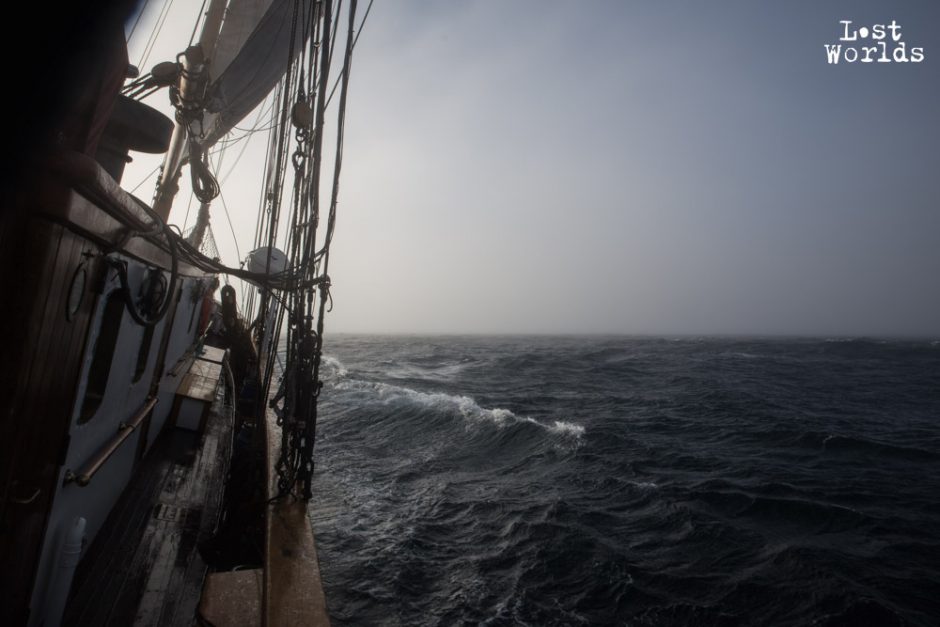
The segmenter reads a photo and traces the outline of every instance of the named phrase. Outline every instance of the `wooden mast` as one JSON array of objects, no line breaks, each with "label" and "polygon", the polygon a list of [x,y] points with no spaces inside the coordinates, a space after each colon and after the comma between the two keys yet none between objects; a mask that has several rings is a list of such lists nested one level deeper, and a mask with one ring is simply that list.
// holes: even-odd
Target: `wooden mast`
[{"label": "wooden mast", "polygon": [[[177,112],[174,129],[158,182],[152,209],[166,222],[168,218],[175,196],[178,191],[178,181],[183,160],[183,153],[186,146],[189,125],[183,114],[186,103],[200,103],[206,87],[208,68],[214,55],[226,7],[227,0],[211,0],[209,6],[198,43],[188,48],[182,55],[182,71],[179,80],[179,96],[182,106]],[[200,114],[202,110],[195,110]]]}]

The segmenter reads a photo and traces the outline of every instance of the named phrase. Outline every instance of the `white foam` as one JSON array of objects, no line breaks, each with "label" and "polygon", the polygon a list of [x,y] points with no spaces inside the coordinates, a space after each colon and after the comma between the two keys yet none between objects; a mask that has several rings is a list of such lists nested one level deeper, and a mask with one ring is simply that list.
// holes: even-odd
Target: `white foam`
[{"label": "white foam", "polygon": [[481,422],[490,422],[501,429],[524,420],[509,410],[501,408],[485,408],[481,406],[472,398],[465,396],[453,397],[457,399],[457,403],[458,411],[464,418],[470,421]]},{"label": "white foam", "polygon": [[348,374],[348,370],[339,359],[330,355],[322,355],[321,360],[321,365],[324,369],[324,378],[337,378],[346,377]]},{"label": "white foam", "polygon": [[555,433],[580,437],[585,433],[585,428],[581,425],[574,423],[565,421],[555,420],[551,425],[545,426],[549,431]]},{"label": "white foam", "polygon": [[470,363],[453,363],[437,366],[421,366],[410,364],[399,365],[384,372],[384,376],[395,379],[414,379],[434,381],[453,381]]},{"label": "white foam", "polygon": [[457,413],[470,424],[479,423],[489,423],[501,429],[522,422],[530,423],[554,434],[580,439],[585,432],[585,427],[572,422],[557,420],[550,424],[545,424],[529,417],[519,416],[505,408],[486,408],[481,406],[470,396],[422,392],[410,388],[378,382],[370,382],[352,379],[333,382],[334,389],[371,396],[384,404],[391,404],[403,401],[445,412]]}]

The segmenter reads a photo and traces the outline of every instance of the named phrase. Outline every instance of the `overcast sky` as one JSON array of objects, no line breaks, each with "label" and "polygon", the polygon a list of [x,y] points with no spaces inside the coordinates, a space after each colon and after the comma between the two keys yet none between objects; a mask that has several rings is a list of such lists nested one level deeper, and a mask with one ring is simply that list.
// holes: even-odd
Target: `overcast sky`
[{"label": "overcast sky", "polygon": [[[940,8],[933,0],[823,1],[609,2],[376,0],[354,56],[338,221],[331,270],[335,308],[326,322],[328,330],[358,332],[556,332],[682,334],[940,335]],[[923,47],[921,63],[827,63],[825,44],[839,44],[842,19],[867,28],[896,20],[906,49]],[[250,248],[256,219],[263,139],[254,140],[223,190],[242,256]],[[212,224],[226,262],[237,263],[231,230],[217,209]],[[143,179],[154,164],[141,158],[123,182],[130,189]],[[174,14],[168,24],[182,32],[182,50],[193,30]],[[130,45],[132,63],[139,59],[144,43],[137,32]],[[170,219],[183,225],[186,197]],[[149,201],[152,181],[136,192]],[[154,52],[146,67],[172,54]],[[888,55],[899,44],[887,35]],[[149,15],[138,29],[146,39]]]}]

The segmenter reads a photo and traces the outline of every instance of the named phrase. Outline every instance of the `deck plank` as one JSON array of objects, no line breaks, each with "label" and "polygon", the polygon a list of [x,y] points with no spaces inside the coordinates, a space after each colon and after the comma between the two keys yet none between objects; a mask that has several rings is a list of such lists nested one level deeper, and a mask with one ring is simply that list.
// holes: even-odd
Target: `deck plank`
[{"label": "deck plank", "polygon": [[206,345],[202,347],[202,352],[198,354],[198,358],[220,364],[223,362],[225,356],[226,350],[221,348]]},{"label": "deck plank", "polygon": [[170,428],[160,435],[84,557],[77,570],[63,625],[192,625],[206,568],[198,552],[198,544],[212,534],[218,519],[231,439],[231,420],[212,412],[205,434]]}]

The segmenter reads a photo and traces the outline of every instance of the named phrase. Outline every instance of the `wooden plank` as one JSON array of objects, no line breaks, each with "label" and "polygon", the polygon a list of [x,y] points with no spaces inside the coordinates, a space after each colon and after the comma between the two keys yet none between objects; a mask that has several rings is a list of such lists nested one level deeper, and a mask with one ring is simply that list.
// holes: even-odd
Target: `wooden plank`
[{"label": "wooden plank", "polygon": [[[3,590],[12,590],[16,598],[11,604],[14,617],[19,611],[17,606],[29,601],[25,591],[31,589],[36,579],[36,565],[40,559],[49,513],[57,486],[58,473],[56,444],[60,442],[67,431],[72,397],[70,385],[74,382],[76,373],[62,369],[69,356],[62,354],[59,334],[65,321],[64,288],[74,242],[60,227],[52,227],[47,231],[48,238],[41,278],[35,289],[37,298],[27,326],[22,331],[24,337],[32,336],[31,348],[36,358],[30,361],[26,377],[14,391],[13,398],[17,426],[16,443],[9,457],[14,480],[40,491],[27,508],[17,508],[5,535],[10,538],[15,556],[10,560],[3,550],[7,574],[0,578]],[[22,302],[30,304],[27,295]],[[27,257],[19,262],[28,264]]]},{"label": "wooden plank", "polygon": [[[102,210],[100,206],[75,190],[69,190],[71,195],[68,203],[55,205],[47,202],[39,214],[52,219],[62,220],[76,226],[83,231],[110,242],[120,241],[125,225]],[[163,233],[158,235],[133,238],[125,244],[121,253],[145,263],[167,269],[171,268],[171,255],[163,248],[165,240]],[[205,276],[206,272],[182,260],[178,260],[178,272],[183,275],[196,277]]]},{"label": "wooden plank", "polygon": [[195,359],[189,370],[189,374],[193,374],[204,377],[218,380],[221,375],[222,368],[221,364],[200,359]]},{"label": "wooden plank", "polygon": [[262,602],[263,572],[260,568],[239,571],[212,573],[208,575],[199,607],[199,617],[214,627],[255,627],[261,624],[262,614],[261,610]]},{"label": "wooden plank", "polygon": [[216,347],[204,345],[201,353],[197,354],[198,358],[203,360],[221,364],[223,361],[227,350]]},{"label": "wooden plank", "polygon": [[305,502],[291,497],[277,498],[277,477],[275,467],[280,451],[280,431],[273,411],[268,411],[266,415],[267,462],[269,504],[266,518],[263,610],[265,626],[290,625],[329,626],[330,622],[320,574],[314,538]]},{"label": "wooden plank", "polygon": [[218,384],[218,378],[213,379],[195,374],[189,373],[183,377],[177,392],[177,396],[183,397],[210,403],[214,401]]},{"label": "wooden plank", "polygon": [[198,552],[198,543],[210,537],[218,520],[222,489],[227,471],[231,425],[226,418],[214,413],[204,436],[180,430],[164,431],[142,462],[129,490],[124,493],[79,565],[63,624],[119,626],[132,625],[192,625],[206,568]]}]

